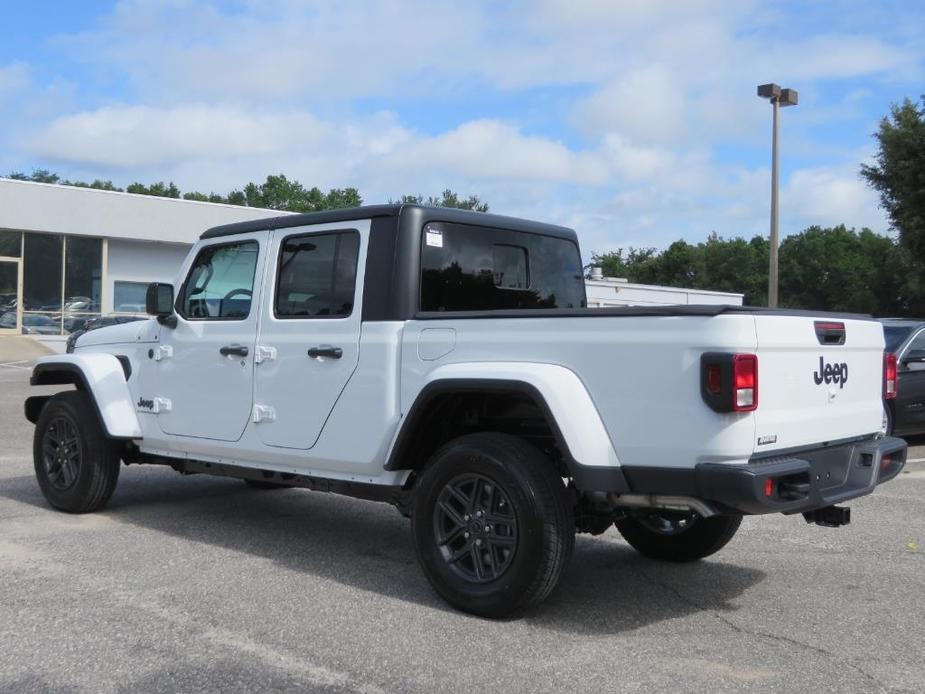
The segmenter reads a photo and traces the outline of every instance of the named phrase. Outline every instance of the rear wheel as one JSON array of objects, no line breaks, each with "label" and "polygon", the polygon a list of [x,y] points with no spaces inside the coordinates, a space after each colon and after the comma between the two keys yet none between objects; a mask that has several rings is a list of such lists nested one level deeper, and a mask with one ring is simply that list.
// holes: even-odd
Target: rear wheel
[{"label": "rear wheel", "polygon": [[243,479],[244,483],[250,488],[262,490],[269,490],[286,488],[292,486],[283,484],[259,480],[247,479]]},{"label": "rear wheel", "polygon": [[427,578],[442,597],[459,610],[494,618],[510,615],[542,601],[555,588],[573,551],[575,529],[573,517],[564,484],[551,461],[533,446],[511,435],[488,433],[463,436],[447,444],[432,457],[416,491],[412,513],[412,528],[418,559]]},{"label": "rear wheel", "polygon": [[57,509],[73,513],[93,512],[104,506],[111,496],[118,480],[120,465],[120,446],[106,437],[90,396],[85,391],[68,391],[53,396],[44,407],[36,423],[33,448],[35,473],[41,490],[47,501]]},{"label": "rear wheel", "polygon": [[687,512],[653,509],[634,512],[622,519],[615,521],[615,526],[631,546],[642,554],[654,559],[676,562],[690,562],[706,557],[718,551],[732,539],[741,524],[742,515],[722,515],[705,518],[691,511]]}]

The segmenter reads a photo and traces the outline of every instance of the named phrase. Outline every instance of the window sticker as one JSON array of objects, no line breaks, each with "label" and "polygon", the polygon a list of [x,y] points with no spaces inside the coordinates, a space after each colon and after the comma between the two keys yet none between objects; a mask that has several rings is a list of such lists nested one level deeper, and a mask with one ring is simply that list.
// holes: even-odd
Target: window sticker
[{"label": "window sticker", "polygon": [[434,229],[429,226],[425,227],[426,246],[441,248],[443,247],[443,235],[442,231]]}]

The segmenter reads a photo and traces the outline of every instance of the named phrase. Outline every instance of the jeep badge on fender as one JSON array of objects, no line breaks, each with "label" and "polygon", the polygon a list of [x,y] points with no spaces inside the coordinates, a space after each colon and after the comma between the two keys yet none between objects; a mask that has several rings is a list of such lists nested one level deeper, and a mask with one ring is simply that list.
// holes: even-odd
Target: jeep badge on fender
[{"label": "jeep badge on fender", "polygon": [[819,370],[813,373],[814,382],[818,385],[832,383],[839,384],[840,390],[846,384],[848,376],[848,366],[846,362],[838,363],[825,363],[823,357],[819,356]]}]

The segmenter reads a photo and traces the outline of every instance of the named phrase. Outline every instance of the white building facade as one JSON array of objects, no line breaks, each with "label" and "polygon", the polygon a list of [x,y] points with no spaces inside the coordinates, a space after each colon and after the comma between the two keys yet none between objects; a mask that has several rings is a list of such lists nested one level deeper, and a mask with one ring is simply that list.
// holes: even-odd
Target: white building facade
[{"label": "white building facade", "polygon": [[206,228],[222,224],[264,218],[275,213],[260,209],[20,181],[0,178],[0,334],[27,334],[57,342],[95,316],[144,312],[145,287],[152,281],[172,282],[189,248]]}]

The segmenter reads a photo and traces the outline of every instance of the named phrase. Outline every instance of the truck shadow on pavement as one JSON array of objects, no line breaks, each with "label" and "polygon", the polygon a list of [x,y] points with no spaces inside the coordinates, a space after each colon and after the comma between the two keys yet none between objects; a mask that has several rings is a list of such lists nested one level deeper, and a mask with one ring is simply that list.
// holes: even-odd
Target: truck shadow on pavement
[{"label": "truck shadow on pavement", "polygon": [[[246,553],[267,559],[287,569],[313,575],[384,596],[398,598],[420,608],[443,610],[457,618],[470,619],[447,606],[432,590],[418,567],[412,544],[409,521],[388,506],[299,489],[253,490],[237,480],[199,476],[184,478],[164,469],[123,468],[119,486],[103,514],[113,521],[195,542]],[[532,626],[577,634],[615,634],[699,612],[715,613],[737,609],[732,601],[765,578],[765,572],[712,559],[679,566],[640,558],[612,529],[601,537],[578,536],[574,558],[557,591],[543,604],[520,617]],[[3,479],[0,496],[38,507],[50,514],[57,514],[43,499],[33,477]],[[139,538],[154,555],[158,551],[156,540]]]}]

